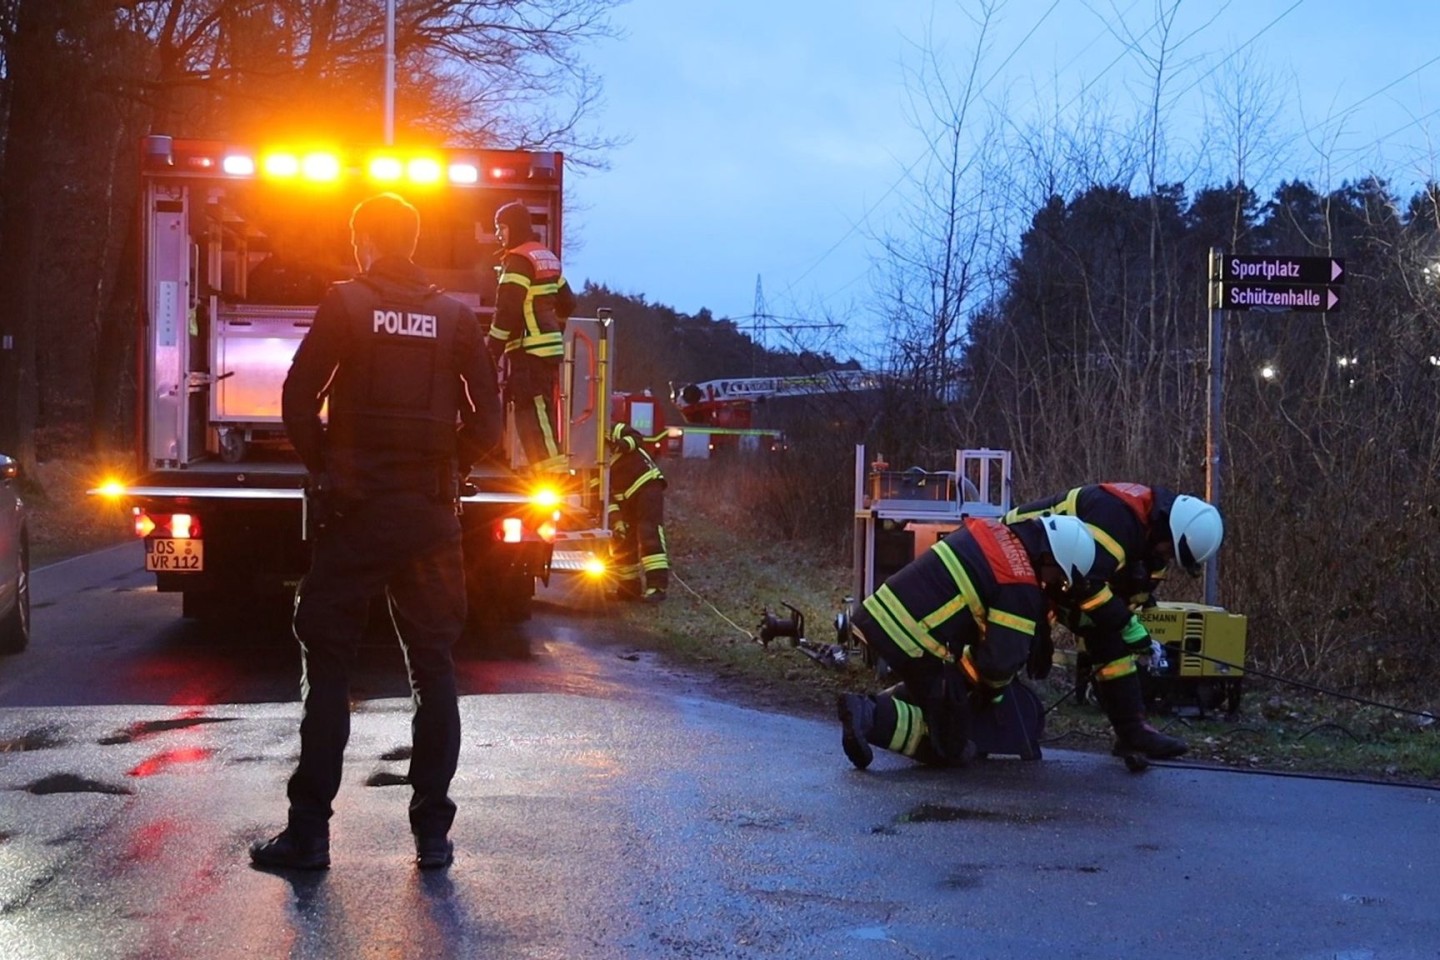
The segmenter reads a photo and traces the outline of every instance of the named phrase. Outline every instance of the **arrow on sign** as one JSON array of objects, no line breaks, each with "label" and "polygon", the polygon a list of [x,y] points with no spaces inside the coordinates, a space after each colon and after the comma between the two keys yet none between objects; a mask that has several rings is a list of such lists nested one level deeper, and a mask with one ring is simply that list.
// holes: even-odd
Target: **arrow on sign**
[{"label": "arrow on sign", "polygon": [[[1338,282],[1344,271],[1343,263],[1332,259],[1330,262],[1331,268],[1331,276],[1330,283]],[[1331,305],[1333,308],[1333,301]]]}]

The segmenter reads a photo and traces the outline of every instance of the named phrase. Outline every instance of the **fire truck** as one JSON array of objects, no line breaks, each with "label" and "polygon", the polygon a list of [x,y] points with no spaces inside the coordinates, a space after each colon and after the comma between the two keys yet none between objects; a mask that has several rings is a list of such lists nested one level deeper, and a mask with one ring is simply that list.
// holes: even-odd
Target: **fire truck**
[{"label": "fire truck", "polygon": [[[281,385],[328,283],[354,275],[347,218],[358,199],[384,191],[398,192],[419,209],[422,227],[415,262],[450,295],[469,305],[487,329],[493,317],[498,276],[493,217],[500,204],[519,199],[530,209],[540,241],[558,252],[561,244],[563,156],[555,152],[464,149],[344,148],[310,145],[251,146],[151,135],[141,145],[142,223],[136,478],[97,489],[127,504],[159,592],[180,592],[184,616],[210,619],[290,596],[308,564],[302,466],[287,440],[280,412]],[[545,583],[573,543],[603,538],[608,479],[605,465],[612,331],[608,310],[594,317],[569,320],[559,395],[562,443],[571,468],[564,487],[531,488],[514,468],[523,460],[510,425],[508,463],[479,465],[460,502],[471,616],[466,638],[482,644],[491,625],[527,619],[537,580]]]},{"label": "fire truck", "polygon": [[756,404],[771,399],[841,393],[878,389],[883,385],[879,375],[859,370],[830,370],[811,375],[717,379],[671,387],[671,398],[687,424],[680,432],[679,442],[682,455],[689,457],[704,457],[715,450],[726,447],[738,447],[743,450],[756,450],[783,442],[783,431],[753,426],[753,411]]}]

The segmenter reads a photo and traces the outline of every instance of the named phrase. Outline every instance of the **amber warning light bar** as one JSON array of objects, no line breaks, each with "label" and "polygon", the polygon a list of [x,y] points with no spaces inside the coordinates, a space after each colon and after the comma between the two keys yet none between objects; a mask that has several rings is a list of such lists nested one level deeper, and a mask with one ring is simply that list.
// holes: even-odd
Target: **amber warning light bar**
[{"label": "amber warning light bar", "polygon": [[143,143],[147,171],[216,176],[239,180],[253,180],[321,186],[361,178],[378,185],[403,185],[411,187],[478,186],[486,184],[557,179],[559,154],[545,152],[497,151],[476,152],[389,148],[358,152],[329,147],[300,147],[284,146],[250,149],[214,141],[178,140],[169,136],[151,135]]}]

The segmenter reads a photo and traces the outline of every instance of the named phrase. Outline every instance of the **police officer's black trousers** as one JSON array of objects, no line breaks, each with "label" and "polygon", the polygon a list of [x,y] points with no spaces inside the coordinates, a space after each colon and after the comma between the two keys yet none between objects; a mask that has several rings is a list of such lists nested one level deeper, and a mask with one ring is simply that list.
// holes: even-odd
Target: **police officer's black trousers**
[{"label": "police officer's black trousers", "polygon": [[384,593],[405,654],[413,701],[410,823],[416,836],[445,836],[454,820],[455,806],[447,794],[458,763],[460,728],[452,649],[465,623],[466,601],[460,527],[452,504],[413,494],[371,498],[342,512],[323,527],[315,544],[311,568],[298,589],[293,626],[302,651],[302,688],[301,757],[288,785],[290,830],[308,837],[325,833],[342,777],[343,755],[350,729],[348,669],[362,635],[371,598]]}]

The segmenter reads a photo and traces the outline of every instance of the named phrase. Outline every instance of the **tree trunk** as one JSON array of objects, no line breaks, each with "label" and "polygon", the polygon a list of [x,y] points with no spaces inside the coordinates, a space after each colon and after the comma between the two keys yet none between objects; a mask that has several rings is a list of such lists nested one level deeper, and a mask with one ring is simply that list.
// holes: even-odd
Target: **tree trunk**
[{"label": "tree trunk", "polygon": [[16,29],[6,56],[12,95],[6,131],[6,160],[0,187],[5,204],[0,219],[0,349],[0,449],[20,460],[23,468],[32,472],[37,459],[36,429],[38,416],[37,337],[40,302],[38,271],[44,237],[41,203],[47,191],[48,129],[62,111],[55,98],[65,97],[64,58],[56,42],[66,10],[52,0],[22,0],[18,11]]}]

